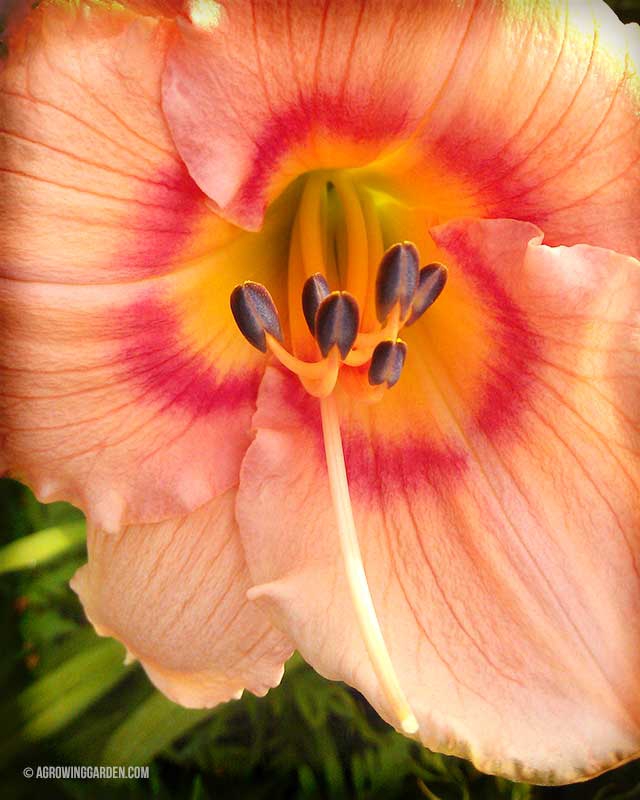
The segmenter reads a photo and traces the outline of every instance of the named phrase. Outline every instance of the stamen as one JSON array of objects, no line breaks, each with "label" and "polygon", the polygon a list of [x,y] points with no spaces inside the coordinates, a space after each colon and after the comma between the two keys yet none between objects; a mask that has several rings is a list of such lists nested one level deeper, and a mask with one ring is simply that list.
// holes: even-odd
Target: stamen
[{"label": "stamen", "polygon": [[419,725],[402,689],[392,663],[375,611],[364,568],[354,520],[346,472],[338,414],[334,395],[329,395],[320,401],[326,460],[330,487],[343,559],[350,592],[361,634],[375,673],[385,695],[403,730],[410,735],[418,731]]},{"label": "stamen", "polygon": [[258,283],[247,281],[235,287],[230,297],[231,310],[239,330],[252,345],[265,354],[267,350],[266,332],[279,341],[283,341],[283,336],[278,313],[272,298],[266,288]]},{"label": "stamen", "polygon": [[302,304],[304,316],[310,331],[313,336],[315,336],[315,322],[316,314],[321,303],[330,293],[330,289],[325,277],[320,273],[316,273],[307,279],[303,287],[302,296]]},{"label": "stamen", "polygon": [[447,280],[448,272],[446,266],[438,262],[434,262],[420,269],[418,285],[416,290],[411,309],[411,313],[404,325],[411,325],[419,319],[424,313],[435,301],[443,290]]},{"label": "stamen", "polygon": [[398,382],[405,362],[407,350],[406,344],[400,339],[395,341],[384,341],[378,344],[373,352],[368,374],[369,383],[374,386],[386,383],[389,389]]},{"label": "stamen", "polygon": [[359,311],[357,301],[347,292],[333,292],[321,302],[315,317],[315,335],[322,354],[325,358],[333,346],[337,346],[342,358],[346,358],[357,337],[359,324]]},{"label": "stamen", "polygon": [[388,249],[382,258],[378,270],[376,281],[376,309],[379,322],[384,323],[395,305],[399,302],[402,318],[406,315],[409,309],[417,287],[419,278],[419,255],[415,245],[409,242],[402,242],[394,245]]},{"label": "stamen", "polygon": [[290,239],[288,262],[288,280],[287,284],[289,340],[292,352],[297,356],[308,358],[314,356],[316,348],[313,342],[309,348],[308,338],[308,330],[300,302],[301,293],[305,278],[305,271],[302,254],[301,227],[301,216],[299,208],[292,227]]},{"label": "stamen", "polygon": [[401,326],[402,322],[400,318],[400,307],[396,305],[389,316],[384,326],[376,331],[368,333],[363,332],[359,333],[356,344],[357,348],[364,348],[368,347],[372,350],[381,341],[385,339],[395,339]]}]

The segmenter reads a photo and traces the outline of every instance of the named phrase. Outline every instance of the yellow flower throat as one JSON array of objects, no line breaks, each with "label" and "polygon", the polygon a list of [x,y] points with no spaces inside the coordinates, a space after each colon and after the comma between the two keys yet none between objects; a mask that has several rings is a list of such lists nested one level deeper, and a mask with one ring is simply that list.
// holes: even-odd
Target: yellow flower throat
[{"label": "yellow flower throat", "polygon": [[368,402],[375,402],[399,379],[406,355],[406,344],[398,337],[402,326],[414,323],[434,301],[443,289],[448,274],[442,264],[434,263],[420,269],[418,249],[410,242],[395,243],[385,251],[381,226],[371,192],[360,189],[345,171],[329,173],[312,173],[306,179],[291,231],[288,270],[288,305],[289,347],[285,346],[279,314],[267,289],[258,283],[246,282],[237,287],[231,295],[231,307],[238,326],[249,342],[264,352],[269,350],[285,367],[297,375],[310,395],[321,398],[329,396],[335,388],[341,369],[350,368],[349,392]]}]

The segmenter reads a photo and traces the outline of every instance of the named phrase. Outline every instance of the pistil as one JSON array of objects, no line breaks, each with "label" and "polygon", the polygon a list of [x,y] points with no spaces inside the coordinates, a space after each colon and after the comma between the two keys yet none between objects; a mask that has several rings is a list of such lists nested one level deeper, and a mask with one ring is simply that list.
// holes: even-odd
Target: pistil
[{"label": "pistil", "polygon": [[412,735],[418,731],[419,725],[403,691],[392,663],[376,613],[365,572],[354,519],[346,472],[338,414],[334,395],[329,395],[321,400],[320,404],[325,452],[330,489],[337,525],[341,550],[349,589],[359,628],[374,671],[390,706],[404,732]]}]

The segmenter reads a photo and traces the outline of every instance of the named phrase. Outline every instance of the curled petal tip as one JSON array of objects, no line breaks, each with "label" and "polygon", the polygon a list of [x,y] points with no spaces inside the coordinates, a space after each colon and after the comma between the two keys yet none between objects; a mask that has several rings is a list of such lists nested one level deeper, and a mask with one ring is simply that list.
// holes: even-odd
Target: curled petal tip
[{"label": "curled petal tip", "polygon": [[47,503],[54,502],[57,498],[57,496],[61,496],[60,493],[62,487],[58,484],[51,481],[47,481],[40,485],[35,491],[36,496],[41,503]]},{"label": "curled petal tip", "polygon": [[401,722],[401,728],[403,732],[407,734],[412,735],[417,733],[419,729],[419,724],[416,718],[412,713],[404,718]]},{"label": "curled petal tip", "polygon": [[252,601],[258,599],[261,595],[260,590],[259,592],[260,587],[254,586],[247,590],[246,594],[247,600]]},{"label": "curled petal tip", "polygon": [[[124,498],[115,492],[111,492],[106,494],[95,502],[87,521],[96,529],[108,534],[116,534],[121,530],[125,516],[126,508]],[[87,502],[86,506],[91,509],[91,504]]]},{"label": "curled petal tip", "polygon": [[251,601],[255,601],[260,599],[268,594],[264,584],[260,584],[249,588],[246,593],[247,600]]},{"label": "curled petal tip", "polygon": [[213,0],[190,0],[187,4],[187,13],[189,18],[193,25],[204,30],[211,30],[216,28],[220,22],[221,10],[221,5]]}]

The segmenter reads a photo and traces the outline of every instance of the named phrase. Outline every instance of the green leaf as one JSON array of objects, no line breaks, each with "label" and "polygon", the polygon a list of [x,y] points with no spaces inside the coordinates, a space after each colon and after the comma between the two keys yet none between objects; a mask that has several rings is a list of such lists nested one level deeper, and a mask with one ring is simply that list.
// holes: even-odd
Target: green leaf
[{"label": "green leaf", "polygon": [[141,765],[149,763],[155,756],[202,721],[214,713],[214,709],[187,709],[174,704],[157,691],[144,702],[119,726],[106,743],[102,759],[104,764]]},{"label": "green leaf", "polygon": [[319,792],[319,789],[312,769],[307,764],[303,764],[298,767],[298,780],[304,796],[308,797],[317,796]]},{"label": "green leaf", "polygon": [[442,800],[435,793],[431,791],[427,785],[420,779],[418,779],[417,784],[420,790],[428,800]]},{"label": "green leaf", "polygon": [[0,718],[6,721],[2,733],[2,758],[8,760],[31,743],[42,739],[57,732],[90,705],[109,691],[126,673],[129,667],[124,664],[123,647],[111,639],[98,642],[65,662],[61,666],[46,674],[24,690],[0,709]]},{"label": "green leaf", "polygon": [[190,800],[208,800],[208,796],[204,788],[202,778],[199,774],[194,780],[192,788],[191,796]]},{"label": "green leaf", "polygon": [[327,702],[327,696],[319,693],[313,694],[308,689],[302,682],[293,683],[293,696],[297,707],[304,720],[310,729],[319,728],[326,723],[328,707]]},{"label": "green leaf", "polygon": [[85,521],[75,521],[45,529],[11,542],[0,549],[0,574],[12,571],[30,569],[46,563],[70,550],[78,549],[85,542]]},{"label": "green leaf", "polygon": [[54,609],[34,610],[27,608],[21,619],[20,628],[26,642],[28,642],[37,650],[44,648],[68,634],[73,633],[78,629],[78,624],[74,621],[67,618]]}]

